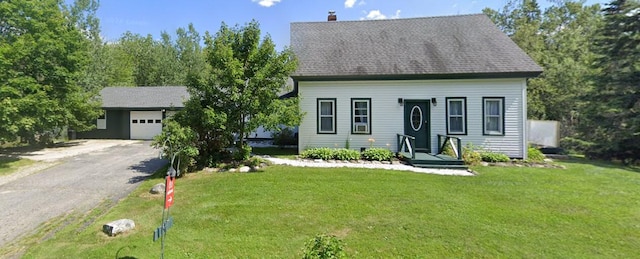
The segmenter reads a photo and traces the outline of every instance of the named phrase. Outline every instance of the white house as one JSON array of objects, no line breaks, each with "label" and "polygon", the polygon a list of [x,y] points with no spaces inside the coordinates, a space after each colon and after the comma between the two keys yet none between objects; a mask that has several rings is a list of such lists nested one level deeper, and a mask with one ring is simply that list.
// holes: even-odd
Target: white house
[{"label": "white house", "polygon": [[358,149],[372,145],[397,150],[397,133],[415,137],[415,148],[427,152],[437,151],[438,134],[459,137],[464,145],[468,143],[516,158],[526,158],[527,146],[526,120],[527,108],[526,79],[540,75],[542,69],[506,35],[499,30],[486,15],[479,14],[439,17],[362,21],[299,22],[291,24],[291,46],[299,61],[299,67],[292,76],[300,101],[300,109],[307,113],[299,127],[299,151],[314,147],[344,147],[348,140],[350,148]]}]

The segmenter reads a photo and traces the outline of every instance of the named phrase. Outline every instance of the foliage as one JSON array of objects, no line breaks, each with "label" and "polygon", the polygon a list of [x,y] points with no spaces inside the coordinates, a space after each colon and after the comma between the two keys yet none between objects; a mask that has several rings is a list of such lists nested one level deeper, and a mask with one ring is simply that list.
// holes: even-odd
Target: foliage
[{"label": "foliage", "polygon": [[361,153],[357,150],[343,148],[334,150],[334,158],[338,160],[348,161],[353,160],[359,160],[361,157]]},{"label": "foliage", "polygon": [[60,1],[52,0],[35,1],[18,0],[0,2],[0,65],[0,143],[19,139],[30,143],[50,141],[64,126],[79,130],[91,129],[95,118],[99,115],[99,104],[91,93],[86,92],[76,83],[88,60],[88,40],[74,23],[78,19],[73,19],[68,12],[61,10]]},{"label": "foliage", "polygon": [[482,163],[482,158],[481,154],[477,150],[471,143],[468,143],[463,149],[462,153],[462,158],[465,164],[468,165],[474,166],[480,164],[481,161]]},{"label": "foliage", "polygon": [[640,89],[637,84],[640,80],[640,29],[640,1],[634,0],[625,1],[619,0],[613,0],[603,9],[604,17],[604,23],[595,39],[594,50],[597,55],[597,59],[592,66],[598,71],[594,78],[595,88],[590,93],[587,99],[589,102],[585,110],[586,115],[581,126],[581,139],[593,143],[586,153],[589,157],[621,160],[626,163],[634,163],[640,159]]},{"label": "foliage", "polygon": [[335,149],[328,148],[324,147],[320,148],[314,148],[308,149],[303,151],[300,155],[303,158],[316,159],[329,160],[334,159],[334,155]]},{"label": "foliage", "polygon": [[233,155],[235,160],[238,161],[243,161],[249,159],[249,158],[251,155],[251,153],[252,147],[246,144],[237,149],[237,150]]},{"label": "foliage", "polygon": [[589,150],[590,150],[593,145],[593,143],[579,139],[575,138],[567,137],[560,139],[560,147],[573,153],[584,154]]},{"label": "foliage", "polygon": [[449,143],[446,143],[441,151],[441,155],[442,154],[453,157],[457,157],[453,148]]},{"label": "foliage", "polygon": [[292,129],[288,127],[286,127],[276,132],[272,133],[273,143],[274,144],[280,147],[283,147],[289,145],[297,145],[298,141],[297,137],[294,133]]},{"label": "foliage", "polygon": [[166,119],[164,122],[163,131],[158,135],[154,137],[152,144],[155,148],[161,149],[164,157],[170,160],[175,158],[174,162],[176,166],[180,163],[179,172],[188,172],[194,170],[196,165],[196,160],[195,160],[199,153],[198,149],[196,147],[197,138],[194,132],[189,128],[182,126],[172,119]]},{"label": "foliage", "polygon": [[227,136],[237,135],[237,147],[243,146],[245,135],[262,126],[268,130],[275,129],[281,125],[292,126],[298,125],[301,118],[297,98],[279,99],[278,95],[286,84],[288,76],[296,69],[297,63],[290,48],[280,52],[276,51],[274,43],[268,33],[261,41],[258,21],[252,21],[244,26],[229,27],[223,23],[219,31],[213,36],[207,33],[205,37],[205,43],[206,61],[209,66],[210,77],[205,80],[197,81],[189,85],[192,95],[192,99],[198,100],[207,106],[213,108],[216,113],[227,118],[223,123],[224,127],[222,133]]},{"label": "foliage", "polygon": [[346,258],[343,242],[335,236],[332,235],[320,234],[311,239],[305,243],[305,247],[303,251],[303,259],[329,259]]},{"label": "foliage", "polygon": [[369,148],[362,152],[362,156],[365,160],[374,161],[388,161],[392,159],[394,155],[390,150],[383,148]]},{"label": "foliage", "polygon": [[501,153],[497,153],[485,151],[481,152],[480,153],[483,162],[497,163],[495,162],[509,162],[510,160],[510,158],[506,155]]},{"label": "foliage", "polygon": [[243,161],[243,164],[250,167],[254,168],[259,166],[262,164],[269,164],[269,161],[264,159],[260,157],[254,157],[256,156],[252,157],[251,157]]},{"label": "foliage", "polygon": [[560,122],[562,136],[573,136],[576,132],[576,128],[580,119],[584,115],[583,107],[589,102],[585,97],[589,92],[593,84],[589,78],[595,71],[591,65],[595,60],[595,55],[590,47],[596,34],[602,17],[599,13],[599,5],[586,5],[581,1],[554,1],[546,10],[541,10],[536,0],[509,0],[502,10],[484,9],[485,13],[530,56],[545,70],[539,77],[528,80],[527,95],[528,117],[532,119],[551,120],[556,120]]},{"label": "foliage", "polygon": [[527,160],[531,162],[543,162],[545,158],[545,155],[538,149],[534,147],[529,147],[528,149],[528,153]]},{"label": "foliage", "polygon": [[[476,167],[477,177],[450,177],[399,171],[351,168],[311,168],[280,166],[267,167],[261,174],[190,174],[176,182],[176,201],[171,210],[172,217],[182,223],[169,230],[165,258],[301,258],[302,244],[319,233],[333,234],[348,243],[344,250],[357,258],[521,258],[525,257],[580,258],[600,257],[609,258],[636,258],[639,237],[637,230],[640,175],[637,170],[610,163],[597,163],[587,160],[568,160],[562,163],[567,169],[505,167]],[[113,258],[115,251],[121,250],[119,258],[158,258],[160,244],[151,245],[150,235],[159,224],[161,199],[149,197],[148,190],[162,179],[150,178],[132,193],[101,214],[86,216],[78,213],[80,220],[69,217],[44,229],[57,229],[57,233],[41,233],[30,243],[17,245],[18,250],[25,251],[21,258]],[[105,222],[135,215],[136,229],[124,238],[108,238],[96,233]],[[4,254],[0,253],[1,258],[14,258]]]}]

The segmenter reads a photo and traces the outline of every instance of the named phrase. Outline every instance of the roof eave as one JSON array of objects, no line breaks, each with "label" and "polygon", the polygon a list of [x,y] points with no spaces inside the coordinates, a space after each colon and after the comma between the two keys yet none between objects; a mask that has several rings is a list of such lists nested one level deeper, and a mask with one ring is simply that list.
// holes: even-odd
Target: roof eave
[{"label": "roof eave", "polygon": [[481,73],[467,73],[445,74],[417,74],[383,75],[309,75],[311,76],[303,75],[292,75],[291,77],[296,81],[346,81],[369,80],[426,80],[449,79],[478,79],[501,78],[533,78],[539,76],[543,71],[523,71],[521,72]]}]

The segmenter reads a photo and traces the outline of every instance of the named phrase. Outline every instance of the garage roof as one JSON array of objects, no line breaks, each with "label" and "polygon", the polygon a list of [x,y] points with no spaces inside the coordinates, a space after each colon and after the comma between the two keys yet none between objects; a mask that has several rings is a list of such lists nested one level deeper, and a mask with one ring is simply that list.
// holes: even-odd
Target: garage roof
[{"label": "garage roof", "polygon": [[102,108],[134,108],[138,109],[161,108],[170,108],[175,107],[180,108],[184,107],[183,102],[189,99],[189,94],[186,87],[182,86],[164,86],[148,87],[106,87],[101,90],[102,104]]}]

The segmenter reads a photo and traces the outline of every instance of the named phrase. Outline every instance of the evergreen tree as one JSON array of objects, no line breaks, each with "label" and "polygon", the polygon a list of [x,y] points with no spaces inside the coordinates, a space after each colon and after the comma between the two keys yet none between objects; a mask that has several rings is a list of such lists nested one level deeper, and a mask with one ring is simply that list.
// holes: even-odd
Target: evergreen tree
[{"label": "evergreen tree", "polygon": [[599,55],[595,67],[597,74],[595,80],[596,86],[590,94],[590,101],[586,111],[587,117],[583,124],[582,132],[584,139],[594,144],[587,155],[603,158],[616,158],[626,162],[633,162],[640,159],[640,2],[636,0],[613,0],[603,9],[604,17],[604,23],[595,42],[594,50]]}]

